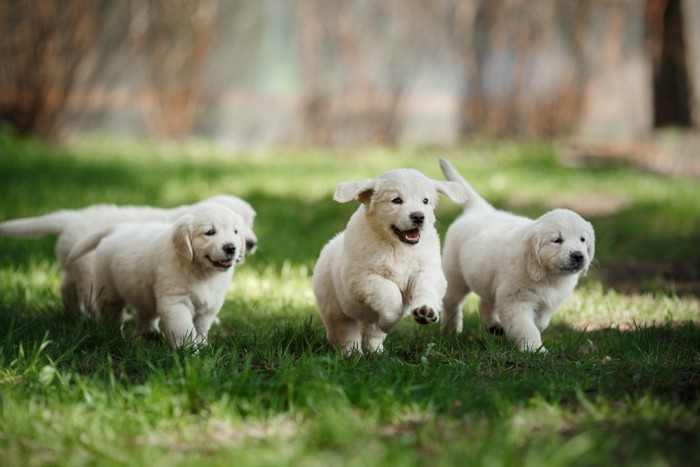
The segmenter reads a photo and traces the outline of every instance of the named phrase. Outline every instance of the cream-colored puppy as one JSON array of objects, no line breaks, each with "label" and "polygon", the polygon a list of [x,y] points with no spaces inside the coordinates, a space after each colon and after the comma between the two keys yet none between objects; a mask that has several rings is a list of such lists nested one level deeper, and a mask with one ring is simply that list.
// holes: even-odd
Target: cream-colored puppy
[{"label": "cream-colored puppy", "polygon": [[77,210],[60,210],[41,216],[11,220],[0,223],[0,235],[23,237],[40,236],[53,234],[58,235],[56,246],[56,256],[64,272],[61,285],[61,293],[65,309],[72,315],[77,315],[80,310],[84,310],[93,299],[96,291],[92,279],[94,275],[93,255],[89,253],[68,264],[67,259],[70,252],[79,240],[89,234],[124,223],[159,222],[171,222],[180,217],[191,208],[203,203],[214,203],[226,206],[243,217],[245,222],[246,254],[253,254],[257,245],[257,238],[253,230],[253,226],[256,213],[250,204],[240,198],[229,195],[217,195],[199,203],[168,209],[163,209],[146,206],[95,205]]},{"label": "cream-colored puppy", "polygon": [[457,203],[465,202],[466,197],[463,189],[458,183],[433,181],[414,169],[397,169],[386,172],[377,179],[338,184],[333,200],[343,203],[356,199],[362,204],[349,220],[346,230],[335,237],[322,250],[313,274],[313,288],[329,342],[347,354],[353,351],[382,351],[384,339],[399,323],[404,316],[412,314],[417,322],[424,324],[437,321],[446,282],[441,269],[439,237],[434,227],[434,213],[439,191]]},{"label": "cream-colored puppy", "polygon": [[134,309],[133,317],[142,333],[157,331],[159,320],[161,330],[167,337],[173,347],[181,346],[189,337],[197,344],[205,343],[208,331],[223,304],[226,292],[233,274],[234,265],[243,261],[246,246],[245,233],[246,226],[242,217],[221,204],[203,203],[192,208],[173,223],[149,223],[123,224],[89,234],[77,243],[67,258],[68,264],[89,252],[94,251],[94,281],[96,293],[89,309],[99,319],[122,323],[125,305],[129,305]]},{"label": "cream-colored puppy", "polygon": [[478,195],[453,167],[445,160],[441,159],[440,164],[446,179],[462,184],[467,193],[468,202],[464,204],[464,212],[447,230],[443,252],[443,267],[448,283],[447,291],[443,302],[443,330],[462,332],[462,306],[465,297],[471,290],[480,296],[479,315],[491,331],[497,333],[501,331],[522,350],[545,351],[540,333],[546,329],[553,314],[570,295],[582,274],[586,272],[593,259],[595,238],[592,225],[574,212],[566,209],[555,209],[533,220],[496,209]]}]

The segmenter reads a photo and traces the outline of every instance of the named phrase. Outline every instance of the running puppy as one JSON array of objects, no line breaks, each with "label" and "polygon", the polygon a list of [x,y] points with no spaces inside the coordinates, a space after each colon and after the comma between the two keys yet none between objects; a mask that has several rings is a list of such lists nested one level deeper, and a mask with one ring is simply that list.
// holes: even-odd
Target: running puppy
[{"label": "running puppy", "polygon": [[163,209],[147,206],[94,205],[78,210],[60,210],[40,216],[6,221],[0,223],[0,235],[19,237],[41,236],[53,234],[58,235],[55,249],[57,258],[64,272],[60,289],[65,309],[71,315],[75,316],[89,308],[96,292],[92,279],[94,275],[93,255],[89,253],[68,264],[67,258],[74,246],[86,235],[124,223],[161,222],[172,222],[194,207],[202,203],[213,203],[225,206],[242,216],[245,222],[246,254],[253,254],[257,245],[257,238],[253,230],[253,225],[256,213],[250,204],[240,198],[229,195],[217,195],[194,205],[186,205],[170,209]]},{"label": "running puppy", "polygon": [[68,263],[78,260],[85,254],[94,251],[94,279],[96,295],[89,309],[98,319],[121,323],[124,318],[124,306],[129,305],[134,309],[133,318],[142,334],[158,331],[158,324],[173,348],[180,346],[190,337],[196,345],[206,343],[207,334],[223,303],[227,289],[233,274],[234,265],[243,262],[245,251],[245,223],[241,216],[222,205],[202,203],[191,209],[173,223],[151,223],[123,224],[89,234],[77,243],[67,258]]},{"label": "running puppy", "polygon": [[480,296],[479,315],[492,332],[504,331],[508,339],[516,343],[522,351],[546,351],[539,334],[546,329],[553,314],[571,294],[580,276],[586,272],[593,260],[595,239],[592,225],[574,212],[566,209],[555,209],[533,220],[496,209],[478,195],[449,162],[440,158],[440,165],[446,179],[460,183],[466,190],[470,202],[463,204],[464,212],[447,230],[443,254],[443,267],[448,283],[447,291],[443,302],[444,314],[442,327],[444,331],[462,332],[462,306],[465,297],[471,290]]},{"label": "running puppy", "polygon": [[434,213],[439,191],[458,203],[466,201],[465,191],[458,183],[433,181],[415,169],[397,169],[386,172],[377,179],[340,183],[337,187],[333,200],[344,203],[355,199],[362,203],[349,221],[345,230],[332,239],[322,250],[313,275],[313,288],[329,342],[347,354],[353,351],[382,351],[384,338],[396,327],[404,316],[411,314],[418,323],[425,324],[437,321],[446,282],[441,269],[439,237],[434,227]]}]

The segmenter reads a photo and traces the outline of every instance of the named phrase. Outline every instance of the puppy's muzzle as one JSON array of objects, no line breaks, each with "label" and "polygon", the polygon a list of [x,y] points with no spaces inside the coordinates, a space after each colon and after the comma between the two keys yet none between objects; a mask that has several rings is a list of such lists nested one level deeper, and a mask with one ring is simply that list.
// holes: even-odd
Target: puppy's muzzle
[{"label": "puppy's muzzle", "polygon": [[224,254],[224,257],[220,259],[214,259],[207,255],[207,259],[211,262],[213,266],[219,269],[226,270],[230,268],[233,264],[234,257],[237,250],[236,246],[232,243],[227,243],[222,246],[222,250]]},{"label": "puppy's muzzle", "polygon": [[567,263],[567,269],[573,272],[579,271],[585,267],[586,262],[585,257],[583,253],[579,251],[575,251],[570,253]]},{"label": "puppy's muzzle", "polygon": [[421,233],[421,229],[425,220],[425,215],[421,212],[411,212],[409,216],[414,228],[405,230],[400,230],[397,226],[393,225],[392,230],[401,242],[411,245],[419,244]]}]

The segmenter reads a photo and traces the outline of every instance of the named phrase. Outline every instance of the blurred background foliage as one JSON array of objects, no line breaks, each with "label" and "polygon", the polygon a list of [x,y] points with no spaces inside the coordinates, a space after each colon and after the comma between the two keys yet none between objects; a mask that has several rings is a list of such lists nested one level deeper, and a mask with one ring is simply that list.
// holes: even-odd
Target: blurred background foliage
[{"label": "blurred background foliage", "polygon": [[[454,143],[466,135],[534,137],[572,136],[589,141],[635,142],[662,126],[693,128],[699,124],[700,78],[700,2],[691,0],[389,0],[380,2],[341,0],[263,0],[254,2],[209,0],[0,0],[0,119],[24,134],[35,134],[49,141],[90,130],[178,138],[194,134],[215,137],[235,144],[286,143],[354,144],[370,143],[391,144],[408,141]],[[598,147],[597,152],[640,153],[638,147]]]}]

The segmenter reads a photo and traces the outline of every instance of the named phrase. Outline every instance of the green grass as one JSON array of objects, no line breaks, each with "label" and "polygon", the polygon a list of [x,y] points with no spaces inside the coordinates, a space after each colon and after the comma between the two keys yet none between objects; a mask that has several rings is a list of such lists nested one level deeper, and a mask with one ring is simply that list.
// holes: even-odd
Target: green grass
[{"label": "green grass", "polygon": [[[237,269],[218,325],[210,332],[210,346],[198,354],[187,348],[172,352],[163,341],[123,340],[118,330],[88,320],[75,322],[64,317],[58,289],[61,274],[53,255],[54,239],[0,239],[0,457],[3,465],[526,465],[691,465],[700,463],[700,335],[697,297],[673,294],[673,277],[651,277],[633,289],[617,290],[603,273],[617,264],[682,264],[693,282],[700,266],[700,194],[696,180],[670,179],[621,167],[570,169],[558,164],[551,144],[472,141],[459,148],[338,149],[292,148],[234,151],[203,140],[168,145],[106,138],[74,142],[57,151],[0,131],[0,220],[104,202],[174,206],[225,191],[248,199],[258,211],[259,251]],[[624,199],[617,212],[589,216],[597,231],[597,266],[560,310],[543,336],[549,355],[522,355],[504,340],[486,333],[475,314],[476,297],[468,299],[463,336],[442,337],[437,326],[421,327],[408,320],[387,338],[385,354],[343,357],[326,343],[310,287],[311,270],[322,245],[342,228],[356,206],[335,204],[330,197],[337,182],[372,177],[393,167],[411,166],[439,179],[437,156],[447,156],[481,193],[496,205],[534,216],[551,207],[579,200]],[[441,234],[460,212],[444,198],[437,212]]]}]

